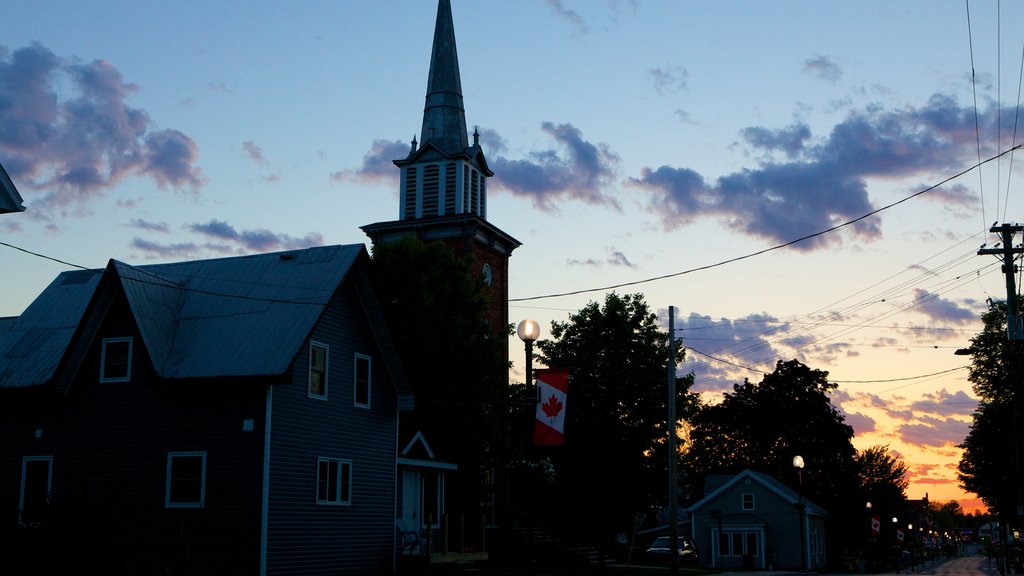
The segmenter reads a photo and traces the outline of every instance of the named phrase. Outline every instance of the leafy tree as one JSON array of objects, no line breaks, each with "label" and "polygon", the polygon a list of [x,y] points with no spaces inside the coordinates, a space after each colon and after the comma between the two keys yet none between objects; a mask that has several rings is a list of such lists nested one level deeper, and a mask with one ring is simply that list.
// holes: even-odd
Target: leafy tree
[{"label": "leafy tree", "polygon": [[[627,530],[635,514],[667,495],[666,461],[661,444],[666,437],[668,335],[659,328],[656,315],[650,311],[641,294],[623,295],[612,293],[606,296],[603,306],[591,302],[564,322],[552,322],[551,338],[538,341],[538,359],[550,367],[565,367],[570,369],[569,393],[566,408],[565,445],[549,452],[555,465],[554,496],[547,501],[557,502],[567,521],[578,533],[600,538]],[[694,411],[699,402],[697,395],[687,392],[692,384],[692,375],[677,379],[677,416],[682,420]],[[677,346],[675,353],[677,361],[682,359],[682,349]]]},{"label": "leafy tree", "polygon": [[862,495],[867,501],[872,503],[873,507],[886,510],[898,510],[903,508],[906,500],[906,490],[909,484],[907,467],[900,459],[889,452],[888,446],[874,446],[858,452],[856,456],[856,463],[857,475]]},{"label": "leafy tree", "polygon": [[[810,368],[795,360],[785,362],[780,360],[771,374],[765,374],[760,383],[745,381],[724,394],[722,402],[704,407],[691,422],[690,438],[691,444],[685,459],[692,478],[699,480],[711,474],[736,473],[748,468],[767,473],[796,489],[827,510],[836,521],[829,533],[832,544],[826,548],[833,554],[841,553],[856,541],[860,523],[854,520],[863,516],[864,500],[859,490],[855,449],[852,444],[853,429],[844,422],[844,417],[830,402],[829,394],[837,385],[827,381],[828,372]],[[806,463],[800,484],[791,459],[800,454]]]},{"label": "leafy tree", "polygon": [[414,388],[416,407],[414,424],[423,429],[440,457],[453,460],[459,465],[459,488],[448,492],[449,504],[464,511],[476,509],[482,499],[476,488],[481,486],[479,474],[499,436],[501,419],[493,417],[504,408],[508,366],[505,360],[506,326],[494,331],[485,321],[486,303],[482,278],[473,274],[469,257],[460,257],[442,242],[425,242],[408,237],[391,243],[373,246],[373,269],[375,287],[401,358]]},{"label": "leafy tree", "polygon": [[982,316],[983,330],[971,339],[970,351],[972,362],[968,378],[981,401],[974,412],[972,424],[968,435],[960,447],[963,451],[958,467],[958,477],[963,488],[978,495],[988,507],[1007,519],[1014,517],[1019,491],[1017,467],[1023,454],[1014,452],[1016,437],[1015,422],[1019,415],[1015,407],[1015,385],[1011,376],[1013,370],[1010,361],[1018,362],[1019,350],[1007,348],[1010,344],[1006,337],[1006,302],[993,301]]}]

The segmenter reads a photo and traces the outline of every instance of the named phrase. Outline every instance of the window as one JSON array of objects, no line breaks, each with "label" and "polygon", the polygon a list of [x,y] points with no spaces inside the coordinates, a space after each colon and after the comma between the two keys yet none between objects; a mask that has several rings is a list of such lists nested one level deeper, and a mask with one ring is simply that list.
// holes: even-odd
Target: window
[{"label": "window", "polygon": [[745,555],[758,556],[759,552],[758,541],[759,543],[759,533],[750,531],[720,532],[718,540],[721,556],[741,556]]},{"label": "window", "polygon": [[205,506],[205,468],[206,452],[173,452],[168,454],[165,506],[169,508],[200,508]]},{"label": "window", "polygon": [[350,460],[345,460],[325,458],[319,458],[317,473],[317,504],[347,505],[351,503],[351,486],[352,464]]},{"label": "window", "polygon": [[754,493],[743,493],[742,496],[742,510],[747,511],[751,511],[755,510],[754,499]]},{"label": "window", "polygon": [[358,406],[368,408],[370,407],[371,361],[370,357],[356,353],[355,358],[354,381],[354,403]]},{"label": "window", "polygon": [[45,525],[48,514],[52,475],[52,456],[35,456],[23,458],[21,481],[21,489],[19,503],[19,522],[25,526],[40,526]]},{"label": "window", "polygon": [[129,382],[131,373],[132,337],[122,337],[120,338],[106,338],[102,340],[100,371],[100,382]]},{"label": "window", "polygon": [[328,346],[311,341],[309,351],[309,365],[308,396],[323,399],[327,399],[328,367]]}]

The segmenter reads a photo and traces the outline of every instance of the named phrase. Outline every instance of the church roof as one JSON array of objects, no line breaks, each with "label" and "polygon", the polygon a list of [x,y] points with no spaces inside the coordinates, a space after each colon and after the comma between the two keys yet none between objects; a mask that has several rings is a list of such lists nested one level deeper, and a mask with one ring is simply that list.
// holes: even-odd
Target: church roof
[{"label": "church roof", "polygon": [[421,145],[431,144],[447,154],[462,153],[469,147],[453,21],[450,0],[440,0],[436,19],[421,136]]},{"label": "church roof", "polygon": [[13,182],[1,164],[0,165],[0,214],[4,213],[24,211],[23,200],[15,187]]}]

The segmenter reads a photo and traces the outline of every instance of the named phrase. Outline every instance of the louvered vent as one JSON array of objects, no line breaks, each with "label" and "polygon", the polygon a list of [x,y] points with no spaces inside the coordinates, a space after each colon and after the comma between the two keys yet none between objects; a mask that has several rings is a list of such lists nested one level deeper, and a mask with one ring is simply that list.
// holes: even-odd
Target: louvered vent
[{"label": "louvered vent", "polygon": [[406,219],[416,218],[416,199],[417,177],[417,171],[415,167],[409,167],[406,171],[406,181],[404,195],[404,211]]},{"label": "louvered vent", "polygon": [[454,163],[448,163],[445,170],[444,201],[444,214],[454,214],[456,211],[456,195],[457,191],[456,186],[457,165]]},{"label": "louvered vent", "polygon": [[429,165],[424,168],[423,189],[423,209],[422,216],[425,217],[437,216],[439,207],[439,165]]}]

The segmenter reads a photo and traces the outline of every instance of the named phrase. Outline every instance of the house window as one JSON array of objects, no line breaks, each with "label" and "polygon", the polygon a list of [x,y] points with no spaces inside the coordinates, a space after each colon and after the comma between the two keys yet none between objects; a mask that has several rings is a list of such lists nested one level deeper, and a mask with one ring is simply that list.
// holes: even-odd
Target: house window
[{"label": "house window", "polygon": [[371,358],[357,353],[355,356],[354,381],[354,403],[356,406],[370,408]]},{"label": "house window", "polygon": [[308,392],[309,397],[327,399],[328,367],[328,346],[310,341]]},{"label": "house window", "polygon": [[205,506],[205,472],[206,452],[172,452],[168,453],[165,502],[165,508],[200,508]]},{"label": "house window", "polygon": [[132,337],[122,337],[120,338],[106,338],[102,340],[100,370],[100,382],[129,382],[131,373]]},{"label": "house window", "polygon": [[45,526],[48,514],[52,477],[52,456],[36,456],[34,457],[25,457],[22,464],[21,485],[19,504],[19,521],[22,526]]},{"label": "house window", "polygon": [[747,511],[755,511],[754,498],[754,493],[743,493],[742,496],[742,510]]},{"label": "house window", "polygon": [[759,536],[758,532],[739,531],[719,533],[719,541],[720,554],[723,556],[741,556],[745,555],[758,556],[759,552],[758,548]]},{"label": "house window", "polygon": [[346,505],[351,504],[351,492],[352,464],[350,460],[345,460],[325,458],[318,458],[317,481],[317,504]]}]

